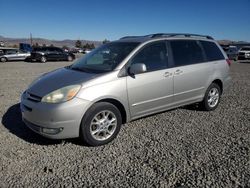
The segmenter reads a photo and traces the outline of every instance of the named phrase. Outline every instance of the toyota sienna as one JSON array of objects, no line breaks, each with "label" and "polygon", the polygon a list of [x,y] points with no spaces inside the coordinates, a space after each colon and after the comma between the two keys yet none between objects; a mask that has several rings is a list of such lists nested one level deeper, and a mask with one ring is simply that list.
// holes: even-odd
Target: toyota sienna
[{"label": "toyota sienna", "polygon": [[119,40],[105,44],[87,54],[83,57],[75,61],[72,65],[49,72],[36,79],[21,96],[21,108],[23,121],[32,130],[46,137],[54,139],[61,139],[79,137],[88,145],[95,146],[108,143],[117,136],[122,124],[141,117],[198,102],[202,108],[208,111],[215,110],[219,104],[222,93],[226,90],[230,82],[229,70],[230,62],[225,53],[212,37],[194,34],[160,33],[143,36],[132,36],[124,37]]}]

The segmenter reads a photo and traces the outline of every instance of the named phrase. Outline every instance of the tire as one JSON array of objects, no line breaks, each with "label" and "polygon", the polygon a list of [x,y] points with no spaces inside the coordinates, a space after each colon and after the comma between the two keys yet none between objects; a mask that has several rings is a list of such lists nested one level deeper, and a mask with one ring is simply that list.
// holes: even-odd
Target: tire
[{"label": "tire", "polygon": [[201,103],[201,108],[206,111],[212,111],[216,109],[217,108],[220,101],[221,95],[221,89],[216,83],[212,83],[208,88],[205,94],[203,101]]},{"label": "tire", "polygon": [[40,60],[42,63],[46,63],[47,61],[47,60],[45,56],[42,56]]},{"label": "tire", "polygon": [[68,61],[73,61],[73,57],[69,55],[67,58]]},{"label": "tire", "polygon": [[1,56],[0,61],[3,63],[7,62],[7,58],[6,57],[2,57]]},{"label": "tire", "polygon": [[104,102],[100,102],[95,104],[87,111],[82,120],[80,130],[80,137],[83,142],[90,146],[97,146],[106,144],[112,141],[116,137],[120,130],[122,122],[122,119],[121,114],[117,107],[110,103]]}]

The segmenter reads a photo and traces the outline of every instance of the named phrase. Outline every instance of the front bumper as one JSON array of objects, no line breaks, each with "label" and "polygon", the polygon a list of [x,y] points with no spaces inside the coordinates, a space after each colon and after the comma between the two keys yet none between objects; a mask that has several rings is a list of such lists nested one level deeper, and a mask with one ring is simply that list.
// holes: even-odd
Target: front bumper
[{"label": "front bumper", "polygon": [[80,99],[75,97],[75,98],[69,101],[61,103],[55,104],[51,104],[31,101],[26,98],[24,93],[21,98],[21,102],[20,106],[22,114],[22,118],[24,122],[29,128],[43,136],[54,139],[59,139],[72,138],[79,137],[79,133],[81,121],[84,114],[87,110],[91,103],[91,102],[86,100]]}]

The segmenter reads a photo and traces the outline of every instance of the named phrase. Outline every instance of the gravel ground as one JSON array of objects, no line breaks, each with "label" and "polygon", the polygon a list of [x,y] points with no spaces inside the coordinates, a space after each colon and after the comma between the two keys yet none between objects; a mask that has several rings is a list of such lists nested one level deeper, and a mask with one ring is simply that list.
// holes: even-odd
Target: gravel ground
[{"label": "gravel ground", "polygon": [[0,131],[0,187],[81,187],[86,186],[109,187],[231,187],[250,187],[250,157],[249,153],[250,145],[250,63],[234,63],[231,67],[233,81],[229,92],[225,93],[218,108],[212,112],[202,112],[191,106],[176,109],[134,121],[123,126],[119,135],[112,143],[99,147],[87,147],[81,144],[78,139],[64,140],[48,140],[30,131],[22,122],[18,103],[21,93],[35,77],[43,73],[70,64],[66,62],[49,62],[45,64],[18,62],[9,62],[0,66],[0,116],[1,120]]}]

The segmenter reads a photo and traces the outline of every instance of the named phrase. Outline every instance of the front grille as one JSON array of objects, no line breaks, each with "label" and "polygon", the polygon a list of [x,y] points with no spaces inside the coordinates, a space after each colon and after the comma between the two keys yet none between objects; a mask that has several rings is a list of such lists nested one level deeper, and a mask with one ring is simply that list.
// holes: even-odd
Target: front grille
[{"label": "front grille", "polygon": [[32,108],[29,107],[23,104],[24,109],[30,112],[32,111]]},{"label": "front grille", "polygon": [[35,102],[41,102],[42,97],[32,94],[28,92],[27,93],[27,100],[29,100]]},{"label": "front grille", "polygon": [[243,52],[239,52],[239,54],[237,55],[243,56],[246,54]]}]

